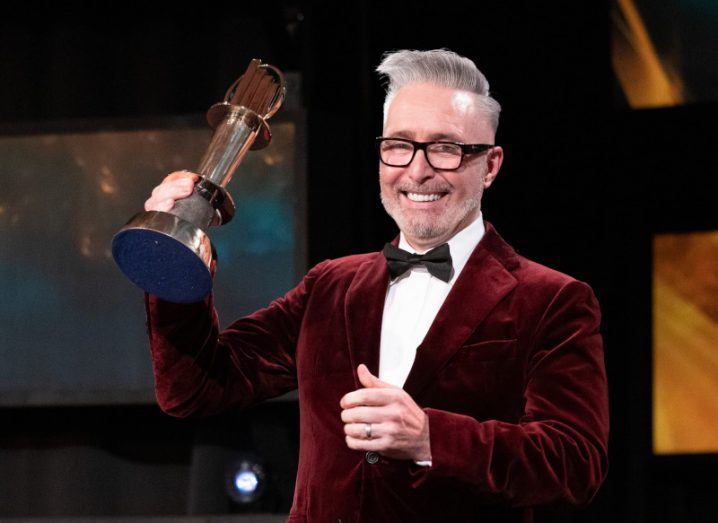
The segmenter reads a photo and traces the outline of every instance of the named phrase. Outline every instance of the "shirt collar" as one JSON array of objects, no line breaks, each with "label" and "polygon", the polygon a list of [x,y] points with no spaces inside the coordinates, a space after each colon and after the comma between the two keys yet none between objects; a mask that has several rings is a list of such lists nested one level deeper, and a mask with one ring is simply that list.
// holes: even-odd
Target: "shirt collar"
[{"label": "shirt collar", "polygon": [[[448,241],[453,267],[453,274],[448,284],[452,286],[466,264],[471,254],[483,237],[485,233],[485,228],[481,211],[477,218],[470,224],[461,230],[450,239]],[[416,253],[406,240],[404,233],[400,232],[399,247],[409,252]]]}]

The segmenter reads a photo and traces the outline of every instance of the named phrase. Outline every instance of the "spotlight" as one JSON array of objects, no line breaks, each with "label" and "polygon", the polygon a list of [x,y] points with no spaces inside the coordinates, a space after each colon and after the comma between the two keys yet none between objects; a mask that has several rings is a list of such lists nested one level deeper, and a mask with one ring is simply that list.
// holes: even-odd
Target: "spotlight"
[{"label": "spotlight", "polygon": [[260,498],[264,490],[267,480],[266,473],[263,466],[255,459],[249,456],[241,456],[234,460],[227,469],[225,477],[226,480],[225,485],[228,496],[235,502],[241,505],[248,505],[253,503]]}]

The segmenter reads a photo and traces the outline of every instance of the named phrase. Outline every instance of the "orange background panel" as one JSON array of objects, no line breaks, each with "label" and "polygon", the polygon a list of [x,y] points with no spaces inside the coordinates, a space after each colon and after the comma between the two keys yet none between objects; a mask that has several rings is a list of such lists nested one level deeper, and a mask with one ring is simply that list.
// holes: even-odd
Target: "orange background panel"
[{"label": "orange background panel", "polygon": [[718,452],[718,232],[658,235],[654,237],[653,302],[653,451],[658,454]]}]

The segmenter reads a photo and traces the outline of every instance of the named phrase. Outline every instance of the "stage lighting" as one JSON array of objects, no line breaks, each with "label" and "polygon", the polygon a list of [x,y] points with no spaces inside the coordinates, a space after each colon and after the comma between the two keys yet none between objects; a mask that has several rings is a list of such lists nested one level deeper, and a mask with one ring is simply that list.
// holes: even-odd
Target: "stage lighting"
[{"label": "stage lighting", "polygon": [[255,459],[249,456],[241,456],[233,461],[227,469],[226,476],[226,488],[228,496],[235,502],[241,505],[248,505],[253,503],[260,498],[264,490],[267,479],[266,473],[263,466]]}]

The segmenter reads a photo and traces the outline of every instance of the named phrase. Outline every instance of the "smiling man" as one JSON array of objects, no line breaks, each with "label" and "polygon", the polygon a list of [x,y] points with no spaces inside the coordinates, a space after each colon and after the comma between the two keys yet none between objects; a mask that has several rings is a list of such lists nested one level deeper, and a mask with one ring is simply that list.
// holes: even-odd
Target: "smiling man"
[{"label": "smiling man", "polygon": [[[321,262],[288,294],[220,333],[210,297],[202,303],[178,306],[147,296],[149,327],[158,401],[172,415],[211,414],[229,408],[240,408],[297,388],[301,413],[299,466],[290,521],[333,522],[464,521],[531,522],[532,507],[553,504],[585,504],[593,498],[605,475],[608,431],[607,392],[597,303],[588,285],[520,257],[483,218],[480,199],[499,173],[504,151],[494,143],[500,107],[489,95],[488,82],[472,61],[446,50],[388,53],[377,70],[388,79],[383,135],[377,139],[382,203],[399,227],[399,239],[380,252]],[[177,199],[190,195],[197,176],[183,172],[170,174],[146,203],[146,210],[169,210]]]},{"label": "smiling man", "polygon": [[[503,157],[502,147],[493,146],[495,133],[490,116],[475,93],[425,82],[411,83],[396,89],[389,98],[383,137],[379,138],[381,199],[386,210],[395,221],[411,246],[419,250],[447,241],[479,216],[481,199],[484,189],[489,187],[498,173]],[[490,108],[498,112],[498,104]],[[416,157],[419,149],[423,152]]]}]

